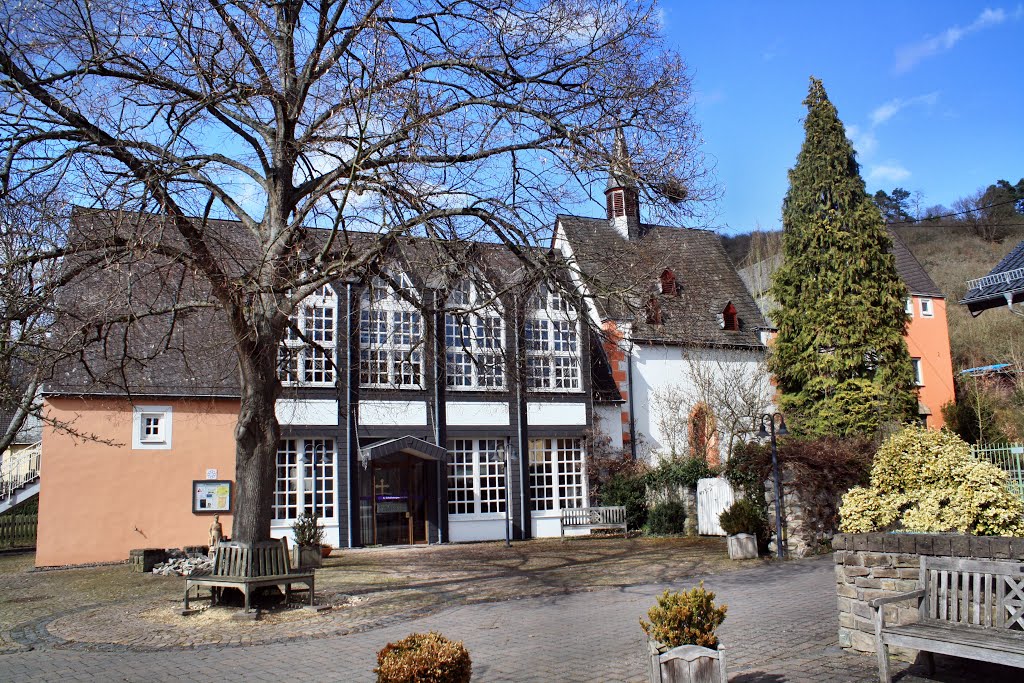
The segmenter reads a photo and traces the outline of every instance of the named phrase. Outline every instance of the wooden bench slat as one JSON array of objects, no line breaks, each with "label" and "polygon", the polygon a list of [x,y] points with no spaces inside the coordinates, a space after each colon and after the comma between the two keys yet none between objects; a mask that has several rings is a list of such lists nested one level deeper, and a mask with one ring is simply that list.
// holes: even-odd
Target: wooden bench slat
[{"label": "wooden bench slat", "polygon": [[309,593],[309,605],[314,605],[315,587],[314,572],[295,572],[291,567],[286,539],[250,544],[231,542],[221,543],[215,549],[213,575],[186,578],[184,606],[188,609],[190,588],[204,586],[211,588],[211,601],[217,598],[213,588],[236,587],[242,590],[245,598],[245,609],[249,608],[251,588],[274,585],[284,586],[286,600],[290,600],[292,584],[306,585]]}]

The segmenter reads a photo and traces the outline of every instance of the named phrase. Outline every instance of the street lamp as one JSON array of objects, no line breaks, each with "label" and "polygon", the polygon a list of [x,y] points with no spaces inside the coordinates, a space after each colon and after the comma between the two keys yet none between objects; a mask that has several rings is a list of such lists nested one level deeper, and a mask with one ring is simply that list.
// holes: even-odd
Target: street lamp
[{"label": "street lamp", "polygon": [[[776,434],[783,436],[787,435],[788,431],[785,424],[784,416],[780,413],[767,413],[760,416],[760,426],[757,436],[762,439],[770,435],[773,474],[775,499],[776,535],[777,557],[783,560],[784,554],[782,536],[782,518],[781,509],[782,501],[777,449]],[[776,418],[778,418],[779,425],[776,430]]]}]

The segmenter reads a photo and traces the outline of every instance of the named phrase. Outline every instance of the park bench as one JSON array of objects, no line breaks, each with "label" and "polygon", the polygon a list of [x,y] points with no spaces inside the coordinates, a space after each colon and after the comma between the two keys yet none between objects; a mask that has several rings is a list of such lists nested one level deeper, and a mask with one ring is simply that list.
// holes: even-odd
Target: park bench
[{"label": "park bench", "polygon": [[561,536],[564,541],[566,529],[621,529],[624,535],[628,533],[626,518],[626,508],[621,506],[612,506],[610,507],[589,507],[562,509],[560,518]]},{"label": "park bench", "polygon": [[[937,653],[1024,668],[1024,566],[1019,562],[938,557],[921,557],[919,589],[899,595],[874,599],[869,603],[874,612],[880,682],[891,683],[888,647],[893,646],[919,650],[926,654],[929,669],[934,670],[933,654]],[[885,624],[885,606],[904,600],[917,600],[918,620],[901,626]]]},{"label": "park bench", "polygon": [[212,573],[204,576],[193,576],[186,578],[184,608],[188,610],[190,589],[195,585],[198,599],[199,586],[211,587],[211,604],[216,604],[220,588],[237,588],[243,592],[245,609],[249,610],[251,589],[266,586],[284,586],[286,601],[291,600],[291,585],[295,583],[307,585],[310,607],[314,605],[314,572],[299,572],[291,569],[287,544],[287,538],[253,543],[222,542],[216,546]]}]

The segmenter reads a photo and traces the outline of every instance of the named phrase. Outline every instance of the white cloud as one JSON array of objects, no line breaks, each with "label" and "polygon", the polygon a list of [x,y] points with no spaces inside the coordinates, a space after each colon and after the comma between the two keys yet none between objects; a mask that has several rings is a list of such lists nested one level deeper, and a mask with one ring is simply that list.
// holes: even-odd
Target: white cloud
[{"label": "white cloud", "polygon": [[872,126],[877,126],[889,120],[902,110],[911,106],[918,105],[932,106],[937,102],[939,94],[938,91],[910,98],[896,98],[877,107],[871,114]]},{"label": "white cloud", "polygon": [[1024,13],[1019,6],[1013,14],[1009,14],[1001,8],[993,9],[985,8],[972,23],[964,27],[958,26],[951,27],[937,35],[930,36],[919,42],[899,48],[896,52],[896,61],[894,69],[897,73],[903,73],[910,70],[920,62],[941,52],[948,51],[964,38],[969,35],[990,27],[1001,24],[1008,20],[1019,20]]},{"label": "white cloud", "polygon": [[847,127],[847,134],[855,150],[861,158],[872,156],[877,149],[878,143],[877,139],[872,129],[863,130],[858,126],[854,124]]},{"label": "white cloud", "polygon": [[867,174],[867,182],[872,185],[891,184],[899,183],[907,179],[911,176],[911,172],[904,167],[898,161],[887,161],[870,167]]}]

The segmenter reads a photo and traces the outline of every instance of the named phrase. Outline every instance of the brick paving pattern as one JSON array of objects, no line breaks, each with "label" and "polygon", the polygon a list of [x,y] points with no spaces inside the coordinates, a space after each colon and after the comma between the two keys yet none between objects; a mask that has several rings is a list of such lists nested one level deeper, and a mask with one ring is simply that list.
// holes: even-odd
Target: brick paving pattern
[{"label": "brick paving pattern", "polygon": [[[464,640],[474,661],[474,680],[486,683],[537,681],[646,681],[645,645],[638,620],[666,585],[644,585],[573,594],[460,606],[355,634],[240,647],[210,647],[156,651],[96,651],[44,639],[36,641],[34,651],[0,654],[0,681],[177,681],[181,680],[262,681],[374,681],[372,670],[377,649],[414,631],[439,630],[450,638]],[[846,653],[837,647],[835,580],[830,557],[764,566],[706,577],[706,587],[718,593],[718,601],[729,604],[729,614],[720,632],[733,682],[765,683],[830,681],[856,683],[878,680],[874,657]],[[1017,670],[989,672],[974,680],[1021,680]],[[965,680],[956,671],[937,680]],[[30,637],[29,629],[15,635],[20,642]],[[903,681],[923,680],[909,675]],[[690,587],[692,581],[672,588]]]}]

